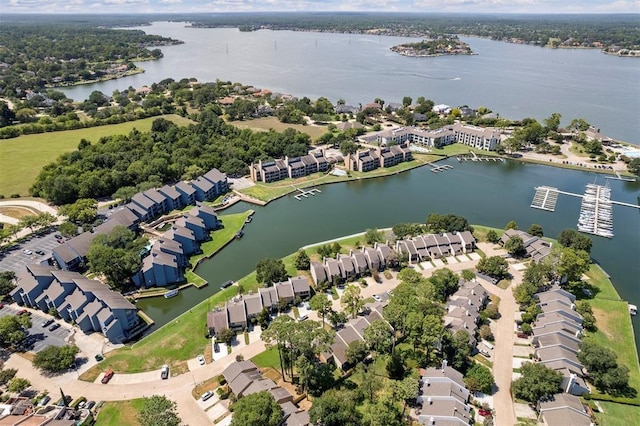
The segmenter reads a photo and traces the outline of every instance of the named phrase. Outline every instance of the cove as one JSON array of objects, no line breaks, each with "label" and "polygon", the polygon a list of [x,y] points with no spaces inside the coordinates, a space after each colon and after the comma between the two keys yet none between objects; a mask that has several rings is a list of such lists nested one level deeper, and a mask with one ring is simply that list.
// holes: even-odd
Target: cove
[{"label": "cove", "polygon": [[[545,235],[554,237],[565,228],[575,229],[579,214],[580,198],[561,195],[554,213],[529,208],[536,186],[543,185],[553,186],[568,192],[583,193],[586,183],[606,184],[604,177],[598,174],[517,162],[460,162],[450,159],[438,164],[450,164],[454,169],[435,174],[426,166],[393,176],[320,186],[321,193],[299,201],[289,195],[262,207],[237,204],[224,213],[235,213],[251,208],[256,211],[253,221],[246,226],[244,237],[233,242],[214,257],[200,265],[196,272],[209,282],[209,286],[200,290],[189,288],[170,300],[159,298],[139,300],[137,305],[153,318],[157,327],[165,324],[219,290],[225,280],[236,280],[253,271],[258,261],[266,257],[278,258],[286,256],[305,245],[364,231],[368,228],[382,228],[405,222],[424,222],[429,213],[454,213],[465,217],[472,223],[502,228],[512,219],[525,231],[533,222],[542,225]],[[638,288],[640,273],[640,212],[636,209],[613,205],[615,238],[611,239],[595,237],[591,255],[609,274],[620,296],[631,303],[640,304]],[[640,192],[640,182],[611,181],[612,199],[637,205]],[[638,337],[639,317],[634,317],[633,321],[637,348],[640,342]]]}]

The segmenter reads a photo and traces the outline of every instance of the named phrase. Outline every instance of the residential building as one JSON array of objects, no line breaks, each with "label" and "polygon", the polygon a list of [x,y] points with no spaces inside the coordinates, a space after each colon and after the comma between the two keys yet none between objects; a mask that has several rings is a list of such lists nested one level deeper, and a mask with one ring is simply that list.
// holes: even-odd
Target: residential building
[{"label": "residential building", "polygon": [[173,240],[181,244],[185,255],[190,255],[196,253],[200,250],[197,240],[193,232],[189,229],[185,227],[173,225],[169,230],[164,233],[164,238],[167,239]]},{"label": "residential building", "polygon": [[288,178],[298,178],[318,172],[327,172],[329,163],[322,150],[310,151],[306,156],[278,159],[263,162],[260,160],[257,164],[253,162],[250,166],[250,173],[252,180],[268,183]]},{"label": "residential building", "polygon": [[138,287],[147,287],[164,286],[185,281],[183,273],[183,267],[179,264],[175,255],[158,250],[151,250],[151,254],[143,259],[143,264],[139,272],[131,278]]},{"label": "residential building", "polygon": [[554,395],[550,398],[538,403],[538,409],[539,415],[538,420],[539,424],[546,426],[564,426],[568,425],[575,426],[592,426],[596,423],[592,421],[589,413],[578,397],[564,393]]},{"label": "residential building", "polygon": [[196,203],[196,190],[189,182],[181,181],[174,185],[174,187],[181,195],[182,204],[186,206],[187,205],[192,205]]},{"label": "residential building", "polygon": [[180,192],[175,189],[175,187],[167,185],[163,186],[157,190],[167,199],[168,210],[177,210],[182,208],[185,206],[184,201]]},{"label": "residential building", "polygon": [[196,216],[188,214],[184,214],[174,222],[174,225],[178,227],[183,227],[188,229],[192,231],[197,241],[203,241],[209,239],[208,231],[204,221]]},{"label": "residential building", "polygon": [[203,221],[205,226],[207,230],[214,230],[220,228],[220,222],[214,209],[207,205],[201,204],[197,204],[194,208],[189,211],[189,214],[195,216],[199,218]]},{"label": "residential building", "polygon": [[214,168],[202,176],[209,181],[214,185],[215,189],[215,196],[228,192],[229,188],[227,175],[221,172],[218,169]]},{"label": "residential building", "polygon": [[210,181],[201,176],[194,180],[190,182],[195,191],[195,199],[198,201],[206,201],[215,198],[217,194],[215,185]]}]

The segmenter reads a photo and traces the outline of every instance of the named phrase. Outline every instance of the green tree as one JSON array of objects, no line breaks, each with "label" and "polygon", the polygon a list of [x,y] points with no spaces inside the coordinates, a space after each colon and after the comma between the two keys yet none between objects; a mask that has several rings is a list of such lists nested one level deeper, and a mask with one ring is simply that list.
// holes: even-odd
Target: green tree
[{"label": "green tree", "polygon": [[418,235],[422,233],[422,225],[418,223],[401,223],[393,226],[392,229],[393,234],[395,235],[397,239],[404,239],[404,238]]},{"label": "green tree", "polygon": [[369,368],[361,363],[356,366],[355,375],[359,383],[358,390],[361,394],[363,398],[373,401],[377,392],[382,388],[383,384],[382,379],[376,372],[374,368]]},{"label": "green tree", "polygon": [[297,270],[309,270],[310,268],[310,259],[308,255],[305,250],[301,249],[297,252],[297,253],[294,259],[294,264]]},{"label": "green tree", "polygon": [[552,131],[557,131],[559,127],[561,118],[562,117],[560,113],[553,113],[551,116],[543,120],[545,125],[545,129],[547,132]]},{"label": "green tree", "polygon": [[97,209],[98,205],[95,199],[86,198],[82,199],[79,199],[72,204],[69,204],[61,207],[60,213],[68,217],[69,221],[74,222],[79,224],[92,223],[94,222],[97,216]]},{"label": "green tree", "polygon": [[260,260],[256,266],[256,278],[259,283],[263,283],[271,285],[275,283],[285,281],[289,277],[285,267],[284,262],[280,259],[267,258],[267,259]]},{"label": "green tree", "polygon": [[390,379],[397,380],[403,379],[406,373],[406,368],[403,355],[397,348],[391,354],[389,361],[386,366],[386,370],[388,375]]},{"label": "green tree", "polygon": [[465,330],[457,330],[450,338],[445,340],[445,351],[451,366],[459,370],[465,370],[469,363],[469,358],[471,354],[470,337],[469,333]]},{"label": "green tree", "polygon": [[507,276],[508,272],[508,263],[505,259],[500,256],[494,256],[490,257],[482,258],[478,263],[476,269],[480,272],[488,275],[493,277],[497,279],[501,279]]},{"label": "green tree", "polygon": [[466,281],[471,281],[475,279],[476,275],[473,271],[469,269],[466,269],[460,272],[460,274],[462,279]]},{"label": "green tree", "polygon": [[0,318],[0,345],[7,347],[14,347],[24,340],[28,335],[27,330],[32,326],[31,319],[28,315],[7,315]]},{"label": "green tree", "polygon": [[152,397],[144,397],[143,406],[137,417],[138,422],[143,426],[179,426],[182,422],[177,414],[176,403],[166,398],[165,396],[153,395]]},{"label": "green tree", "polygon": [[29,380],[21,378],[16,378],[12,379],[7,388],[9,392],[12,392],[19,393],[31,386],[31,384]]},{"label": "green tree", "polygon": [[442,215],[433,213],[428,215],[426,222],[426,226],[429,231],[434,233],[445,232],[457,232],[468,231],[473,232],[473,228],[469,224],[466,218],[452,214]]},{"label": "green tree", "polygon": [[512,387],[515,396],[528,402],[535,405],[540,399],[549,397],[554,394],[563,391],[561,386],[563,378],[562,374],[545,366],[544,364],[536,364],[525,362],[521,367],[521,377],[513,382]]},{"label": "green tree", "polygon": [[325,317],[331,312],[332,308],[332,302],[328,298],[328,296],[324,293],[317,293],[309,300],[309,305],[311,309],[318,312],[322,319],[323,327],[325,322]]},{"label": "green tree", "polygon": [[354,154],[356,153],[358,149],[358,145],[352,141],[350,140],[346,140],[341,143],[339,148],[341,153],[346,156],[347,155]]},{"label": "green tree", "polygon": [[218,333],[216,339],[216,341],[230,345],[236,335],[235,331],[228,328],[222,328]]},{"label": "green tree", "polygon": [[506,230],[518,230],[518,228],[517,223],[513,220],[512,220],[506,224],[505,229]]},{"label": "green tree", "polygon": [[0,274],[0,298],[7,296],[10,292],[14,290],[16,286],[14,280],[16,277],[15,272],[11,271],[2,271]]},{"label": "green tree", "polygon": [[233,417],[231,423],[232,426],[257,426],[261,425],[268,426],[276,426],[280,424],[284,417],[284,413],[281,407],[275,400],[272,394],[266,391],[262,391],[257,393],[245,396],[232,405]]},{"label": "green tree", "polygon": [[9,368],[10,369],[4,369],[0,370],[0,386],[4,386],[6,384],[15,377],[17,371],[18,370]]},{"label": "green tree", "polygon": [[566,247],[568,248],[554,248],[549,256],[545,257],[545,262],[553,267],[558,277],[565,277],[568,281],[572,282],[581,280],[582,275],[589,270],[591,261],[588,253],[582,250],[576,250]]},{"label": "green tree", "polygon": [[486,237],[487,241],[495,244],[496,243],[500,240],[500,238],[496,232],[496,231],[492,229],[487,232]]},{"label": "green tree", "polygon": [[361,290],[359,286],[353,285],[349,285],[345,290],[340,300],[340,303],[346,313],[354,318],[355,318],[360,311],[364,305],[364,300],[361,294]]},{"label": "green tree", "polygon": [[559,243],[563,246],[572,248],[578,250],[582,250],[590,254],[592,247],[592,240],[587,236],[580,233],[575,230],[571,229],[566,229],[561,231],[556,238]]},{"label": "green tree", "polygon": [[368,351],[367,344],[360,340],[355,340],[349,344],[345,352],[347,358],[347,362],[351,365],[354,365],[365,359],[364,358],[368,355]]},{"label": "green tree", "polygon": [[531,235],[539,237],[543,237],[544,234],[542,226],[538,224],[531,224],[527,232]]},{"label": "green tree", "polygon": [[52,346],[50,345],[37,353],[33,360],[33,365],[38,368],[47,372],[54,373],[60,372],[68,369],[74,362],[79,350],[75,345],[67,345],[62,347]]},{"label": "green tree", "polygon": [[374,320],[364,331],[364,339],[370,349],[376,353],[381,354],[389,353],[390,352],[394,342],[394,333],[389,324],[383,320]]},{"label": "green tree", "polygon": [[632,174],[637,175],[635,176],[640,176],[640,158],[633,158],[628,162],[627,166],[627,170]]},{"label": "green tree", "polygon": [[515,257],[521,257],[526,254],[526,250],[524,244],[524,242],[521,237],[517,235],[513,235],[504,243],[504,247],[507,252],[511,255]]},{"label": "green tree", "polygon": [[65,222],[60,225],[59,224],[58,230],[60,234],[68,238],[75,237],[78,233],[78,227],[77,225],[70,222]]},{"label": "green tree", "polygon": [[404,96],[402,100],[402,105],[405,107],[407,107],[411,105],[412,103],[412,98],[409,96]]},{"label": "green tree", "polygon": [[371,229],[367,229],[365,233],[365,241],[368,245],[372,246],[373,245],[377,242],[383,242],[384,240],[384,233],[374,228]]},{"label": "green tree", "polygon": [[311,423],[315,425],[330,426],[361,426],[361,417],[360,413],[356,408],[357,397],[354,391],[343,389],[330,389],[324,393],[321,397],[314,399],[314,402],[309,412]]},{"label": "green tree", "polygon": [[464,377],[464,381],[470,392],[481,392],[485,394],[491,394],[494,384],[494,378],[491,370],[478,363],[474,363],[469,369]]}]

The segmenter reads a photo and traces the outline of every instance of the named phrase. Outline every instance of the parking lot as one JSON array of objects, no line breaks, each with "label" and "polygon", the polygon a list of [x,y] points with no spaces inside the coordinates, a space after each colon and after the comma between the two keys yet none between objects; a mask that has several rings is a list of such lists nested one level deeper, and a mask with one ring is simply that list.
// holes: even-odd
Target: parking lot
[{"label": "parking lot", "polygon": [[[0,255],[0,271],[12,271],[17,272],[23,269],[25,265],[29,264],[46,262],[51,256],[52,250],[60,244],[55,237],[58,232],[52,231],[49,233],[31,237],[27,240],[7,250],[3,251]],[[45,255],[39,255],[35,252],[39,250],[43,251]],[[27,250],[33,254],[25,254]]]},{"label": "parking lot", "polygon": [[[49,331],[50,324],[42,328],[42,323],[52,317],[32,311],[31,315],[32,326],[29,330],[29,334],[23,343],[24,348],[35,353],[36,353],[48,346],[62,346],[66,345],[65,338],[70,334],[70,327],[61,320],[54,321],[62,326],[53,331]],[[16,315],[22,308],[18,309],[13,307],[5,306],[0,311],[0,317],[8,315]]]}]

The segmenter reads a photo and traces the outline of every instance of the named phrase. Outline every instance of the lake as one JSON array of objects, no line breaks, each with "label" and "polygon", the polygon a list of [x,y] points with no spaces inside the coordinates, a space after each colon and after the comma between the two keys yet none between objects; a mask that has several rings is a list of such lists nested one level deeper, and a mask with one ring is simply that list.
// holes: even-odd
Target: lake
[{"label": "lake", "polygon": [[[424,222],[429,213],[454,213],[465,217],[472,223],[502,228],[511,220],[516,220],[520,228],[526,230],[533,222],[542,225],[546,236],[554,237],[565,228],[575,229],[579,214],[580,198],[561,195],[554,213],[529,208],[534,192],[534,186],[543,185],[553,186],[568,192],[583,193],[586,183],[605,183],[602,175],[510,161],[505,163],[487,162],[461,162],[446,160],[454,169],[436,174],[425,167],[388,177],[321,186],[321,194],[298,201],[291,195],[263,207],[239,204],[224,212],[234,213],[251,208],[256,210],[253,221],[246,226],[244,238],[233,242],[217,255],[203,264],[195,271],[211,283],[201,291],[194,288],[185,290],[170,300],[160,298],[139,300],[138,305],[161,326],[218,290],[225,280],[237,280],[254,270],[258,261],[268,257],[279,258],[294,252],[305,245],[363,231],[369,228],[386,228],[404,222]],[[640,273],[640,215],[637,209],[614,205],[614,229],[617,235],[612,239],[594,237],[592,256],[610,275],[621,297],[635,304],[640,304],[638,288]],[[640,183],[611,181],[612,199],[636,204]],[[634,322],[637,339],[640,323],[637,316]]]},{"label": "lake", "polygon": [[164,56],[161,60],[136,63],[145,69],[145,73],[116,80],[64,89],[65,94],[76,100],[85,100],[94,89],[109,95],[116,89],[137,88],[168,78],[178,79],[194,77],[201,81],[228,80],[280,92],[313,99],[323,96],[334,102],[343,99],[353,105],[369,103],[378,97],[388,102],[401,102],[404,96],[411,96],[415,101],[419,96],[453,106],[487,107],[505,117],[515,119],[531,117],[541,120],[558,111],[563,117],[562,124],[567,125],[573,118],[582,118],[600,127],[605,135],[639,145],[640,123],[640,60],[610,56],[591,49],[551,49],[493,41],[485,39],[462,37],[478,55],[416,58],[402,56],[388,50],[392,45],[419,40],[410,38],[265,30],[247,32],[226,28],[186,28],[184,23],[158,22],[140,29],[152,34],[157,34],[183,40],[183,45],[161,47]]}]

